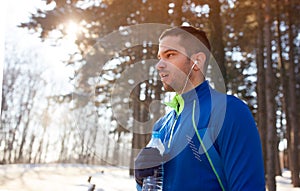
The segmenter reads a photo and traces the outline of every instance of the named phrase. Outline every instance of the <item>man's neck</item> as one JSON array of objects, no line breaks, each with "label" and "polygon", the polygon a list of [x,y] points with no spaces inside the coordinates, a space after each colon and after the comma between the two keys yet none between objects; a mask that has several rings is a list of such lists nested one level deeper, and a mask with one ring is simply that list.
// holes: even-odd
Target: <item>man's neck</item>
[{"label": "man's neck", "polygon": [[191,90],[193,90],[194,89],[205,81],[205,79],[200,79],[202,80],[198,80],[193,83],[193,82],[188,83],[184,89],[180,89],[182,90],[175,92],[180,95],[190,91]]}]

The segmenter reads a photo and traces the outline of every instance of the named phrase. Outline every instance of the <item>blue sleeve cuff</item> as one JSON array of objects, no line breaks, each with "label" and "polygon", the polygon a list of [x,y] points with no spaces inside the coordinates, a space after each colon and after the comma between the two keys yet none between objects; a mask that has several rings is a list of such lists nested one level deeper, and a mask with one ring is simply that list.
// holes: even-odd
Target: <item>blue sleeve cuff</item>
[{"label": "blue sleeve cuff", "polygon": [[141,185],[137,184],[136,185],[137,191],[142,191],[142,189]]}]

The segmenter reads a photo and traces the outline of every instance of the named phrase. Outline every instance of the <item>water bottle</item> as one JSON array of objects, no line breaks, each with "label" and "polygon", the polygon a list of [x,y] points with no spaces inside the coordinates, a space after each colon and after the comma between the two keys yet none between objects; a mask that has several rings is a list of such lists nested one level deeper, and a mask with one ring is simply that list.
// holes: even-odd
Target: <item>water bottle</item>
[{"label": "water bottle", "polygon": [[[143,181],[142,191],[162,191],[163,189],[163,160],[162,163],[159,168],[154,171],[154,175],[146,178]],[[152,137],[150,141],[146,147],[149,147],[156,148],[160,151],[161,157],[163,154],[165,149],[163,144],[160,138],[160,134],[157,130],[152,133]]]}]

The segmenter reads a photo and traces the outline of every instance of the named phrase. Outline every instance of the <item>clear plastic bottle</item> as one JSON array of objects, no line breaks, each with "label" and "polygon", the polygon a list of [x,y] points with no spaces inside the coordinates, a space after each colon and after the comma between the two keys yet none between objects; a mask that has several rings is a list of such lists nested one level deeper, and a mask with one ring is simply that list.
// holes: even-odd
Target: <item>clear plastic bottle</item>
[{"label": "clear plastic bottle", "polygon": [[[149,177],[145,178],[143,182],[142,191],[162,191],[163,189],[163,160],[162,163],[159,168],[154,171],[154,175]],[[160,138],[160,134],[157,130],[152,133],[152,137],[150,141],[147,146],[148,147],[157,148],[160,152],[161,155],[163,155],[165,149],[163,144]]]}]

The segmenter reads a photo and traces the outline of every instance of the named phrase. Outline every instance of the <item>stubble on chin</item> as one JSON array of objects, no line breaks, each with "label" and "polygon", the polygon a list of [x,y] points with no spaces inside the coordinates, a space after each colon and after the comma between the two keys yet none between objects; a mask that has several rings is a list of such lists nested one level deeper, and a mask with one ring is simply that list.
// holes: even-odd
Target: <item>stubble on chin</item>
[{"label": "stubble on chin", "polygon": [[175,91],[172,87],[167,84],[163,84],[164,90],[164,91],[169,92],[174,92]]}]

